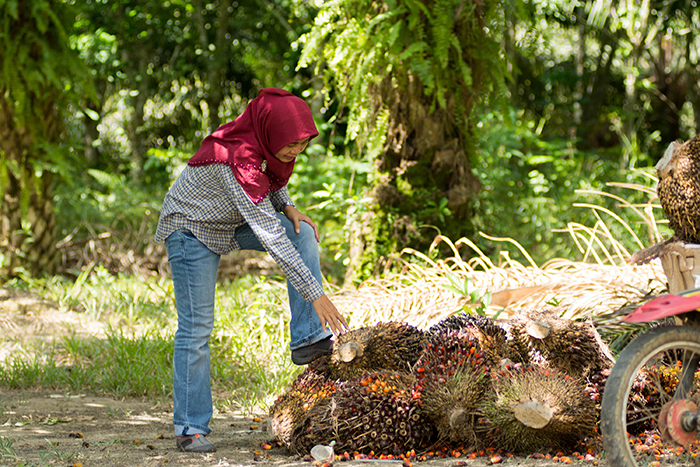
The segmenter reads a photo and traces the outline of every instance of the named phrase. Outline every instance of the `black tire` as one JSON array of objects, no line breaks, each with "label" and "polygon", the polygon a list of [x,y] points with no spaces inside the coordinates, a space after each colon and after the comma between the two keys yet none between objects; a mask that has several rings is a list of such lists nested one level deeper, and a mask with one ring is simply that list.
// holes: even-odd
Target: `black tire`
[{"label": "black tire", "polygon": [[[639,336],[625,348],[617,360],[605,385],[603,396],[601,416],[601,428],[606,459],[611,467],[633,467],[647,465],[656,460],[654,450],[638,451],[641,445],[628,438],[628,433],[637,439],[653,441],[652,432],[658,435],[657,422],[662,405],[674,398],[675,387],[662,384],[657,376],[661,375],[668,384],[668,374],[682,375],[683,365],[693,367],[689,385],[689,398],[697,402],[698,390],[696,374],[697,362],[700,357],[700,329],[684,326],[665,326],[653,329]],[[695,465],[691,457],[685,452],[679,454],[673,449],[662,450],[662,457],[676,465]],[[697,357],[689,366],[679,362],[689,362],[684,358],[692,355]]]}]

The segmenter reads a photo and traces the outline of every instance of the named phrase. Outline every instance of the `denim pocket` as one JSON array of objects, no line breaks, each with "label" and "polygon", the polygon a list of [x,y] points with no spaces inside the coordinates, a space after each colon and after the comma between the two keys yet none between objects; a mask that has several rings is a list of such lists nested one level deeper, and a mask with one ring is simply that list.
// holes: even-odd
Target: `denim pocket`
[{"label": "denim pocket", "polygon": [[183,257],[185,248],[184,244],[187,239],[197,239],[189,229],[181,228],[176,230],[166,238],[165,243],[166,250],[169,262],[172,262],[173,259],[177,257]]}]

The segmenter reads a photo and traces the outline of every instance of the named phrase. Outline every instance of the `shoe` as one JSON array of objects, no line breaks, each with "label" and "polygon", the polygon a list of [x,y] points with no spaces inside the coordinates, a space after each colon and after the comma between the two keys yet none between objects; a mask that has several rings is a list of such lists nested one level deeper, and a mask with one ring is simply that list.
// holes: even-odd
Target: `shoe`
[{"label": "shoe", "polygon": [[299,365],[306,365],[319,357],[325,355],[332,353],[333,341],[330,337],[327,338],[315,343],[298,349],[292,350],[292,354],[291,357],[294,364]]},{"label": "shoe", "polygon": [[176,441],[178,450],[182,452],[216,452],[216,447],[211,442],[207,441],[203,435],[199,434],[193,434],[195,435],[183,436],[179,436]]}]

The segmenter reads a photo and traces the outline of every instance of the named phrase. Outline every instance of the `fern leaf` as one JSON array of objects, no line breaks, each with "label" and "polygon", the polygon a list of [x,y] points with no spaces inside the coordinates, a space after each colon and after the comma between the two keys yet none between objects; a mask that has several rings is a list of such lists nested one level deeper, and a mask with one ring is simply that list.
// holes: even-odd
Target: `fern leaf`
[{"label": "fern leaf", "polygon": [[110,188],[118,185],[120,180],[119,176],[111,174],[110,173],[95,169],[88,169],[88,173],[101,185],[105,187]]},{"label": "fern leaf", "polygon": [[427,44],[424,42],[416,42],[407,47],[399,56],[400,61],[405,61],[413,58],[414,55],[421,53],[427,48]]},{"label": "fern leaf", "polygon": [[439,0],[434,6],[434,14],[431,26],[434,44],[433,53],[436,58],[438,63],[442,69],[446,68],[449,60],[448,51],[450,45],[455,37],[453,31],[453,24],[451,2],[450,0]]}]

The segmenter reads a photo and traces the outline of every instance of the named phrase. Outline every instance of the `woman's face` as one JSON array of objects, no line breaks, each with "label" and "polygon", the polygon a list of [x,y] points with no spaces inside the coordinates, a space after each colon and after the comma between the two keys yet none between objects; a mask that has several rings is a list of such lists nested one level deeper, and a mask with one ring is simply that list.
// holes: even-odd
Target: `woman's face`
[{"label": "woman's face", "polygon": [[304,138],[304,139],[295,141],[286,146],[281,149],[275,154],[275,158],[276,158],[282,162],[287,163],[294,161],[299,154],[304,150],[311,138]]}]

